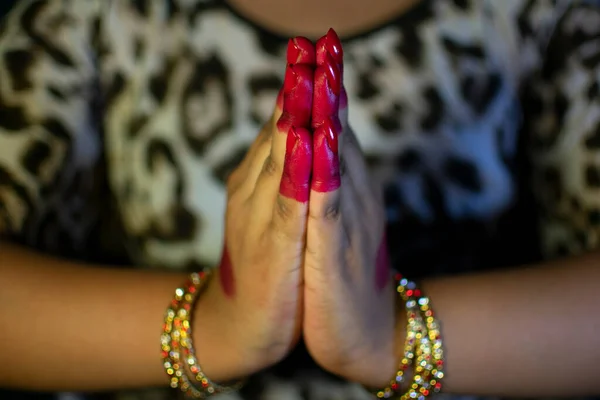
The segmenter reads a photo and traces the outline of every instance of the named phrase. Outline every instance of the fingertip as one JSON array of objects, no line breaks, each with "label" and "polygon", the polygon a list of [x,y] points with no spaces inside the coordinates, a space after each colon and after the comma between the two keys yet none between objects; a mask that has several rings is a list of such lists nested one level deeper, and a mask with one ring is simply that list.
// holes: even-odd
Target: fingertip
[{"label": "fingertip", "polygon": [[321,65],[324,61],[329,54],[341,68],[343,63],[343,49],[341,41],[339,37],[333,28],[330,28],[326,34],[318,40],[315,47],[316,59],[316,64]]},{"label": "fingertip", "polygon": [[309,198],[313,151],[312,137],[309,131],[305,128],[292,126],[289,130],[286,142],[286,150],[279,192],[282,196],[293,199],[304,204]]},{"label": "fingertip", "polygon": [[337,190],[341,186],[340,167],[338,152],[339,119],[337,123],[333,120],[329,118],[314,131],[313,146],[313,174],[311,182],[311,189],[316,192],[326,193]]},{"label": "fingertip", "polygon": [[293,38],[288,41],[287,56],[287,62],[297,64],[309,64],[314,65],[316,61],[316,56],[315,47],[313,43],[307,37],[298,36]]},{"label": "fingertip", "polygon": [[314,82],[312,108],[312,117],[311,121],[312,127],[316,129],[320,125],[329,117],[338,115],[340,103],[341,85],[339,69],[331,68],[327,65],[317,66],[314,75]]}]

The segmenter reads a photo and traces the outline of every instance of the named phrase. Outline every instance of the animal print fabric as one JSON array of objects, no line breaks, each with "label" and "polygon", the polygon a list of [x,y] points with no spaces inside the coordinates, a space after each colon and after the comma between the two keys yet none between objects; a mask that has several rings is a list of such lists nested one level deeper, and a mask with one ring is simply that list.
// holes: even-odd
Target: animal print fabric
[{"label": "animal print fabric", "polygon": [[[219,261],[223,238],[226,176],[239,162],[270,113],[282,81],[287,39],[252,23],[218,0],[22,0],[0,26],[0,234],[42,251],[92,263],[120,263],[141,268],[212,269]],[[345,83],[349,96],[351,121],[373,173],[385,189],[391,257],[396,267],[416,277],[489,268],[583,252],[597,247],[600,222],[600,10],[592,1],[558,0],[425,0],[408,12],[371,31],[345,38]],[[369,398],[359,386],[344,382],[317,369],[301,347],[281,365],[254,378],[243,392],[223,399],[329,400]],[[154,391],[118,394],[121,399],[166,399],[174,393]]]}]

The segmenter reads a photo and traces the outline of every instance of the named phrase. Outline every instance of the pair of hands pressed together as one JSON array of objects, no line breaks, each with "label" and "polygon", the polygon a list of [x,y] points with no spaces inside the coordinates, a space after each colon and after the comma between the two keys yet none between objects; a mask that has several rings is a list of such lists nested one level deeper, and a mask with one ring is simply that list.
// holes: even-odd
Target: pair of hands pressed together
[{"label": "pair of hands pressed together", "polygon": [[348,123],[347,99],[342,82],[343,57],[341,43],[334,31],[330,30],[315,46],[307,38],[297,37],[289,41],[284,85],[278,99],[272,119],[263,128],[242,162],[229,178],[225,249],[218,275],[206,289],[203,312],[212,312],[231,347],[228,351],[238,354],[238,374],[251,374],[282,360],[295,345],[302,334],[312,358],[324,368],[347,379],[369,385],[385,384],[396,370],[396,331],[394,289],[390,276],[384,234],[384,210],[380,191],[371,181],[358,143]]}]

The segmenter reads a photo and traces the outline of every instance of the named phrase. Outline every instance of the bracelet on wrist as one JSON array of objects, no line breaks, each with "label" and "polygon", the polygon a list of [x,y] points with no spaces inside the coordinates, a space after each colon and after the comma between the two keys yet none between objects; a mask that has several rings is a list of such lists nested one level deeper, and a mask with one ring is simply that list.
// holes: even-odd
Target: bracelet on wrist
[{"label": "bracelet on wrist", "polygon": [[[205,272],[192,273],[183,285],[175,290],[175,294],[165,314],[163,330],[161,337],[161,353],[164,368],[170,380],[170,386],[175,389],[179,389],[187,396],[193,398],[206,398],[216,394],[225,393],[239,390],[243,386],[243,382],[237,382],[231,385],[221,385],[212,381],[204,374],[196,357],[191,335],[191,314],[197,298],[210,274]],[[188,373],[193,376],[193,380],[189,377]]]},{"label": "bracelet on wrist", "polygon": [[[439,323],[435,317],[430,305],[430,301],[417,286],[415,282],[410,281],[398,273],[395,277],[397,284],[397,291],[404,303],[407,315],[407,336],[398,371],[387,387],[373,392],[377,398],[396,398],[402,400],[423,400],[442,389],[442,380],[444,376],[444,354]],[[403,388],[403,383],[412,365],[412,381],[408,388]]]}]

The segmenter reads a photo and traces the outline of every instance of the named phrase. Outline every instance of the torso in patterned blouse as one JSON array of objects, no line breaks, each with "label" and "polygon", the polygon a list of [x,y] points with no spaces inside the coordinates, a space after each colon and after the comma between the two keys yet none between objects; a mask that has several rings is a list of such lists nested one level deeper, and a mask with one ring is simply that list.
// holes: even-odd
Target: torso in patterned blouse
[{"label": "torso in patterned blouse", "polygon": [[[283,76],[287,39],[261,28],[237,14],[221,0],[130,1],[102,0],[21,1],[0,27],[0,231],[41,250],[94,262],[121,262],[143,267],[182,269],[214,267],[222,249],[226,192],[224,182],[270,115]],[[415,276],[504,266],[562,254],[572,254],[597,247],[600,222],[600,13],[591,1],[507,0],[423,0],[407,13],[374,30],[344,39],[346,87],[349,95],[350,119],[374,175],[385,188],[390,249],[396,267]],[[243,398],[288,399],[365,399],[362,390],[309,368],[300,373],[296,365],[255,379]]]}]

